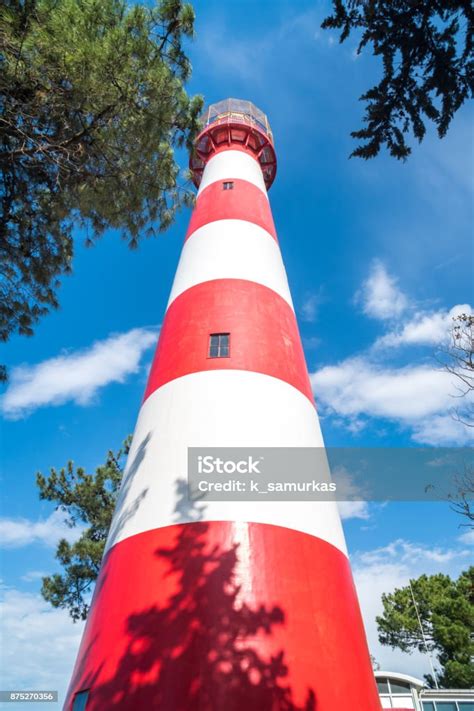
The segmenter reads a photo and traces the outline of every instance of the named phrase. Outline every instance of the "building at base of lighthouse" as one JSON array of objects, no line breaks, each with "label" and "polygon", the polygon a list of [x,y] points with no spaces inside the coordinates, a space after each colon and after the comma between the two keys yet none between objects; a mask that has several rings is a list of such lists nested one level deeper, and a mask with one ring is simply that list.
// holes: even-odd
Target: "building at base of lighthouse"
[{"label": "building at base of lighthouse", "polygon": [[191,165],[198,191],[157,346],[99,576],[64,708],[68,711],[313,711],[379,711],[380,706],[336,502],[326,501],[210,501],[200,505],[188,498],[186,479],[188,448],[323,447],[323,441],[267,192],[276,174],[276,160],[272,135],[266,116],[249,102],[229,99],[207,109]]}]

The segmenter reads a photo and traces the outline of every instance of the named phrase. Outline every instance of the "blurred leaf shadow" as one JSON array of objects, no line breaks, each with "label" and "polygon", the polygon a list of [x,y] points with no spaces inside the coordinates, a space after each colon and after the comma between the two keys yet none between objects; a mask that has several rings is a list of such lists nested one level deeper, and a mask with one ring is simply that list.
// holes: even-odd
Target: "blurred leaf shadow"
[{"label": "blurred leaf shadow", "polygon": [[261,604],[255,609],[238,600],[240,588],[236,580],[236,566],[238,562],[238,545],[223,546],[209,543],[207,539],[209,523],[197,522],[189,525],[180,526],[173,546],[155,550],[155,557],[168,562],[167,578],[173,578],[176,585],[165,607],[153,606],[129,617],[126,623],[127,648],[119,663],[113,679],[92,689],[93,711],[108,709],[134,711],[271,711],[317,711],[316,698],[312,689],[308,689],[306,702],[301,706],[295,703],[291,688],[284,683],[288,673],[283,650],[266,658],[260,654],[255,639],[258,635],[271,635],[275,625],[285,625],[285,613],[280,607]]}]

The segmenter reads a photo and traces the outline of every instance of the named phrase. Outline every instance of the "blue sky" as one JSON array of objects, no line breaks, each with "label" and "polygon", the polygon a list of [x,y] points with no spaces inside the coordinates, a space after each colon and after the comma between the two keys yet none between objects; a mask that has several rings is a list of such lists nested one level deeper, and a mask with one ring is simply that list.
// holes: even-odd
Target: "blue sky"
[{"label": "blue sky", "polygon": [[[270,197],[296,308],[326,443],[332,446],[380,446],[459,445],[468,442],[466,430],[452,419],[454,385],[439,370],[433,354],[445,335],[451,316],[472,302],[472,205],[473,173],[472,108],[460,110],[446,139],[439,141],[432,131],[405,165],[383,155],[370,162],[347,158],[354,144],[348,133],[360,127],[363,108],[357,97],[379,77],[380,67],[371,56],[356,57],[354,41],[338,46],[336,34],[319,30],[328,2],[231,2],[197,1],[196,41],[188,48],[194,69],[189,91],[204,94],[207,103],[231,96],[250,99],[268,114],[275,136],[279,170]],[[66,613],[51,610],[39,597],[40,575],[55,571],[54,544],[65,528],[51,506],[39,501],[34,481],[35,471],[63,465],[69,458],[89,469],[102,462],[107,449],[116,448],[134,427],[155,342],[190,213],[183,212],[165,236],[143,242],[138,251],[130,252],[117,234],[107,233],[94,249],[86,249],[78,232],[73,275],[65,280],[60,291],[61,309],[42,320],[33,339],[14,338],[4,349],[3,361],[9,364],[11,379],[0,405],[5,420],[2,429],[2,601],[5,637],[2,687],[66,688],[82,627],[69,622]],[[456,576],[472,559],[472,536],[459,526],[461,520],[444,504],[394,504],[346,507],[344,523],[371,648],[381,665],[416,674],[428,671],[427,660],[379,647],[374,621],[381,593],[406,583],[410,576],[442,571]]]}]

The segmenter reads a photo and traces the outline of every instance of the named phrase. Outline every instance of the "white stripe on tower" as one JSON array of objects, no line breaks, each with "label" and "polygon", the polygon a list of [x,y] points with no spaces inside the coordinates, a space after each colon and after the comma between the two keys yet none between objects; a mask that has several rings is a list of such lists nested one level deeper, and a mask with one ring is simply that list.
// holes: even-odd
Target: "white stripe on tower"
[{"label": "white stripe on tower", "polygon": [[240,150],[225,150],[217,154],[208,161],[198,190],[198,196],[211,184],[215,182],[222,182],[228,179],[233,180],[241,179],[249,182],[258,187],[267,197],[267,191],[260,167],[257,161],[249,154]]},{"label": "white stripe on tower", "polygon": [[[179,505],[186,480],[188,446],[204,447],[216,442],[225,447],[246,447],[277,446],[299,447],[324,446],[319,426],[311,401],[293,386],[277,378],[245,370],[220,370],[195,373],[174,379],[157,389],[143,404],[135,432],[119,505],[120,514],[112,525],[108,543],[108,548],[129,536],[161,526],[192,521],[196,511],[183,512]],[[288,527],[325,539],[342,551],[346,550],[336,505],[323,502],[276,502],[264,501],[219,501],[206,503],[201,520],[216,521],[252,521]],[[140,463],[140,477],[135,474],[137,459]],[[277,398],[280,408],[274,407]],[[179,428],[173,425],[179,420]]]},{"label": "white stripe on tower", "polygon": [[185,242],[169,300],[168,305],[178,296],[191,287],[203,282],[218,279],[238,279],[256,282],[273,290],[292,307],[292,301],[280,250],[276,240],[264,229],[258,225],[241,219],[225,219],[210,222],[197,229]]},{"label": "white stripe on tower", "polygon": [[[204,168],[195,206],[175,278],[133,440],[102,568],[65,707],[70,711],[77,691],[90,688],[87,711],[104,711],[112,702],[116,711],[230,711],[290,708],[323,711],[335,711],[353,700],[365,711],[379,711],[378,700],[337,508],[333,502],[211,502],[192,506],[186,496],[187,447],[323,447],[323,443],[293,307],[266,191],[274,176],[275,162],[269,129],[261,130],[249,114],[239,122],[231,112],[210,123],[196,141],[200,158],[193,163],[196,175]],[[230,357],[209,358],[210,333],[230,333]],[[282,649],[287,672],[283,681],[271,671]]]}]

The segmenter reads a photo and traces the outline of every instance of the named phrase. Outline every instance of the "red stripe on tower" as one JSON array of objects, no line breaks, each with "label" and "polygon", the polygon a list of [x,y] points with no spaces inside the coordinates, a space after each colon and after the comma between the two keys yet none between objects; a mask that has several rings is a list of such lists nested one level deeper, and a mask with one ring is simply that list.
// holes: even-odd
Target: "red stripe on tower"
[{"label": "red stripe on tower", "polygon": [[329,502],[208,502],[194,505],[186,498],[187,447],[322,447],[323,442],[266,190],[275,178],[276,162],[271,132],[265,115],[248,102],[229,100],[209,107],[191,164],[199,191],[177,272],[134,436],[99,578],[64,708],[68,711],[141,711],[337,711],[347,708],[380,711],[379,703],[336,504]]},{"label": "red stripe on tower", "polygon": [[224,181],[232,183],[232,188],[223,191],[223,181],[217,181],[212,183],[201,193],[197,199],[186,236],[186,239],[199,228],[213,221],[228,219],[238,219],[248,221],[260,226],[276,239],[276,232],[269,202],[265,194],[252,183],[242,179],[234,180]]},{"label": "red stripe on tower", "polygon": [[[255,282],[238,279],[223,279],[200,283],[188,289],[173,301],[167,311],[145,393],[145,399],[161,386],[169,381],[187,374],[217,369],[222,370],[236,369],[262,373],[284,380],[302,392],[312,401],[312,393],[294,312],[287,302],[275,292]],[[225,357],[209,357],[209,334],[216,332],[230,333],[228,352]]]}]

